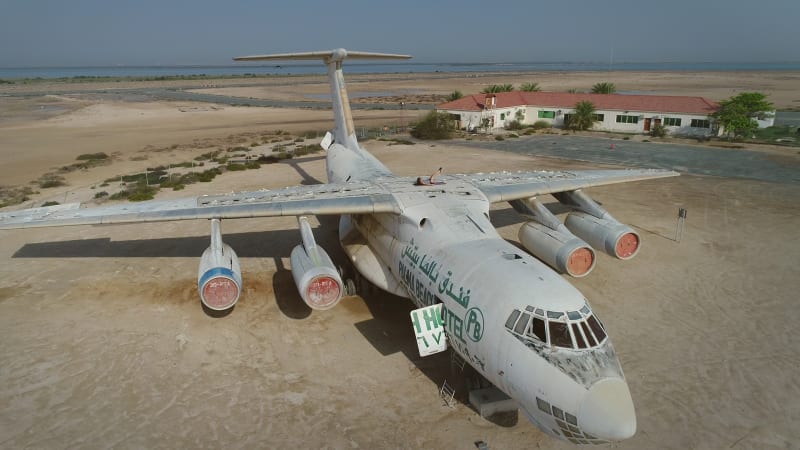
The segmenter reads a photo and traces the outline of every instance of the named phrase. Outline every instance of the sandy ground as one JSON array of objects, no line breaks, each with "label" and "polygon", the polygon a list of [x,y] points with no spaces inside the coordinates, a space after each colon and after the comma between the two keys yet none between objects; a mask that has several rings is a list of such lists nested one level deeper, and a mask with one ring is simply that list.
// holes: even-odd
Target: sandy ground
[{"label": "sandy ground", "polygon": [[[425,74],[425,79],[402,74],[372,75],[352,75],[347,77],[348,92],[354,97],[354,102],[376,102],[439,103],[454,90],[459,90],[465,95],[479,92],[485,87],[492,84],[512,84],[518,87],[524,83],[537,82],[543,91],[566,91],[570,89],[589,92],[594,84],[600,82],[613,82],[620,93],[701,96],[717,101],[728,98],[742,92],[762,92],[779,109],[800,109],[800,72],[639,72],[613,71],[608,72],[543,72],[509,73]],[[230,87],[222,86],[200,88],[198,92],[276,100],[318,100],[327,96],[329,92],[326,79],[321,77],[310,77],[301,84],[290,85],[268,84]]]},{"label": "sandy ground", "polygon": [[[481,439],[494,448],[574,448],[571,444],[547,438],[523,418],[495,423],[480,418],[464,401],[467,392],[459,388],[460,401],[453,410],[443,405],[436,392],[444,379],[460,385],[460,374],[452,372],[446,354],[419,360],[408,318],[409,302],[372,290],[346,300],[329,312],[310,311],[298,297],[289,270],[288,254],[299,239],[294,218],[225,221],[224,238],[240,254],[245,281],[245,294],[230,316],[214,319],[202,313],[196,291],[197,263],[208,242],[208,223],[200,222],[2,231],[0,239],[0,448],[471,448]],[[608,328],[629,381],[638,417],[638,434],[617,448],[797,448],[800,441],[800,382],[795,372],[800,359],[797,306],[800,209],[800,186],[710,177],[685,176],[590,190],[614,216],[642,231],[644,249],[633,261],[621,262],[602,255],[594,274],[572,282],[583,291]],[[67,190],[96,183],[111,173],[130,173],[156,161],[179,161],[204,150],[197,141],[210,144],[260,128],[309,129],[305,113],[325,123],[325,112],[296,111],[299,124],[290,124],[285,110],[227,108],[184,112],[175,104],[125,104],[97,102],[54,113],[38,111],[27,119],[15,115],[0,124],[0,159],[23,182],[90,149],[120,152],[112,165],[69,174]],[[593,167],[582,163],[440,144],[396,145],[371,141],[366,146],[399,175],[420,174],[443,165],[448,172]],[[224,174],[211,184],[191,184],[185,191],[161,193],[160,198],[290,185],[324,179],[323,160],[313,157],[250,171]],[[521,220],[507,205],[494,208],[492,219],[505,237],[514,240]],[[336,258],[341,258],[332,221],[323,218],[316,239]],[[690,211],[682,242],[673,241],[677,207]],[[139,154],[150,159],[132,161]]]}]

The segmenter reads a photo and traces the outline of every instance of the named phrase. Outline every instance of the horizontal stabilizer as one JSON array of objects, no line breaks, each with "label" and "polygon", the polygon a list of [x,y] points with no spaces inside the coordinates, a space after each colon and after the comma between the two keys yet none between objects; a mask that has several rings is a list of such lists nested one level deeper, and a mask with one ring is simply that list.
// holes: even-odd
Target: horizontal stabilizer
[{"label": "horizontal stabilizer", "polygon": [[344,59],[410,59],[411,55],[368,52],[352,51],[348,51],[342,48],[332,50],[308,52],[245,56],[233,58],[236,61],[252,61],[275,60],[327,60],[340,61]]}]

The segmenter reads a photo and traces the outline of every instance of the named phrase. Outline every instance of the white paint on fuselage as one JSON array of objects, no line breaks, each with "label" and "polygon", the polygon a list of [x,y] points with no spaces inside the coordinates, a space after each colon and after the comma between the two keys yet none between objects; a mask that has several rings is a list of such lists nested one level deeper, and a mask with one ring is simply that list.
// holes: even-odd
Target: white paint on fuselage
[{"label": "white paint on fuselage", "polygon": [[[577,311],[587,303],[583,295],[559,275],[537,259],[504,240],[489,221],[489,200],[471,184],[445,176],[436,177],[442,184],[419,186],[396,176],[368,152],[335,143],[328,148],[328,177],[330,182],[370,181],[392,192],[400,207],[401,214],[374,214],[345,218],[340,222],[348,229],[341,235],[343,248],[363,276],[385,290],[410,297],[418,307],[442,302],[445,327],[450,345],[473,367],[491,382],[517,401],[529,419],[550,435],[564,439],[564,422],[559,426],[551,408],[545,413],[537,404],[537,398],[577,418],[593,384],[609,379],[625,380],[609,339],[598,348],[577,350],[553,347],[543,343],[524,342],[504,327],[513,309],[524,310],[526,306],[552,311]],[[368,244],[353,245],[352,233],[356,229]],[[594,433],[601,438],[614,439],[614,434]],[[630,397],[621,401],[624,410],[630,402]],[[617,434],[624,437],[627,428]]]}]

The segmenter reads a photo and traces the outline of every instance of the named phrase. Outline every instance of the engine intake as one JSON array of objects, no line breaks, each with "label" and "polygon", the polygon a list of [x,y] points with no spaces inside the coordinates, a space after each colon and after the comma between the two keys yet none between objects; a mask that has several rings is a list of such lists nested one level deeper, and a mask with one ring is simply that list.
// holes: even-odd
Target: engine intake
[{"label": "engine intake", "polygon": [[211,245],[205,250],[201,258],[198,274],[198,289],[203,305],[214,311],[223,311],[232,308],[240,298],[242,283],[241,271],[237,255],[230,246],[222,242],[219,219],[212,219]]},{"label": "engine intake", "polygon": [[295,247],[291,253],[291,271],[300,296],[307,305],[313,309],[324,310],[332,308],[341,300],[343,291],[343,283],[340,276],[328,254],[320,247],[316,245],[311,229],[306,217],[299,217],[298,221],[300,228],[303,244]]},{"label": "engine intake", "polygon": [[612,218],[599,218],[583,212],[573,212],[568,215],[565,222],[567,228],[595,248],[600,249],[611,256],[624,260],[631,259],[638,253],[640,246],[640,236],[632,228],[619,222]]},{"label": "engine intake", "polygon": [[595,254],[592,248],[584,241],[565,230],[555,230],[535,221],[531,221],[524,224],[520,229],[518,235],[520,242],[527,250],[560,273],[566,273],[574,277],[582,277],[588,275],[593,269],[595,265]]}]

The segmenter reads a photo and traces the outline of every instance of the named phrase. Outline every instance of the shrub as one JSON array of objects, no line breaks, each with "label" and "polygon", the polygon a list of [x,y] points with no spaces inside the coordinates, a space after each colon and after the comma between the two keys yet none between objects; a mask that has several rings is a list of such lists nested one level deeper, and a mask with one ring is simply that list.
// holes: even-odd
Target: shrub
[{"label": "shrub", "polygon": [[503,141],[505,140],[503,136],[498,135],[493,138],[497,141]]},{"label": "shrub", "polygon": [[40,206],[44,207],[48,207],[51,206],[60,205],[60,203],[56,201],[47,201]]},{"label": "shrub", "polygon": [[82,154],[80,155],[75,159],[80,160],[97,160],[108,159],[109,157],[106,153],[102,152],[97,152],[99,153]]},{"label": "shrub", "polygon": [[100,191],[100,192],[95,193],[94,198],[96,199],[98,199],[109,196],[108,192],[104,191]]},{"label": "shrub", "polygon": [[537,130],[551,127],[551,125],[548,121],[542,120],[537,120],[532,126],[533,129]]},{"label": "shrub", "polygon": [[520,130],[524,128],[522,124],[517,120],[514,120],[510,122],[504,127],[508,130]]},{"label": "shrub", "polygon": [[148,189],[137,190],[132,193],[128,196],[128,200],[136,202],[141,201],[145,201],[154,199],[155,194],[157,190],[153,188],[146,188]]},{"label": "shrub", "polygon": [[48,188],[62,186],[66,185],[64,178],[58,175],[52,174],[44,174],[38,181],[40,188]]},{"label": "shrub", "polygon": [[241,171],[246,170],[246,169],[245,165],[236,163],[231,163],[227,164],[226,169],[229,171]]},{"label": "shrub", "polygon": [[662,138],[666,136],[667,132],[667,131],[666,127],[661,124],[655,124],[651,129],[650,136],[655,137]]},{"label": "shrub", "polygon": [[130,193],[126,190],[122,190],[110,196],[110,199],[115,200],[119,200],[128,198],[129,194]]},{"label": "shrub", "polygon": [[411,132],[412,136],[419,139],[433,140],[446,139],[451,138],[454,128],[454,123],[449,113],[439,112],[434,110],[429,112],[424,118],[419,121]]}]

